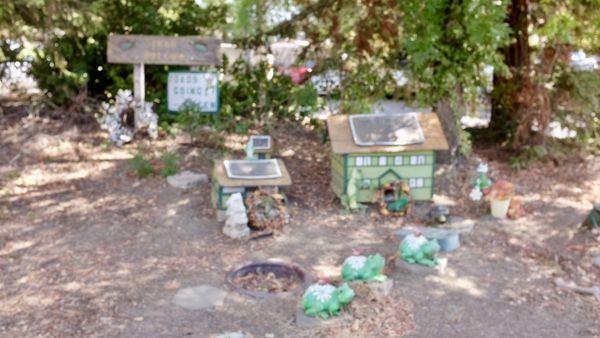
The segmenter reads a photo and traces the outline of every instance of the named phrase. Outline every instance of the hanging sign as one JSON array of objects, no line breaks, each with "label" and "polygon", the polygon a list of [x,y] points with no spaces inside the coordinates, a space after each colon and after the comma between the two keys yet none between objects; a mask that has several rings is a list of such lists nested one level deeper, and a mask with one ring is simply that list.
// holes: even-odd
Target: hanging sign
[{"label": "hanging sign", "polygon": [[190,65],[190,66],[203,65],[216,65],[220,63],[220,40],[212,37],[190,36],[179,36],[181,37],[167,36],[131,35],[115,35],[111,34],[108,38],[107,58],[110,63],[143,64]]},{"label": "hanging sign", "polygon": [[218,113],[219,107],[218,74],[214,72],[177,71],[168,73],[167,100],[168,110],[176,112],[181,110],[184,105],[189,104],[196,105],[200,112],[209,113]]}]

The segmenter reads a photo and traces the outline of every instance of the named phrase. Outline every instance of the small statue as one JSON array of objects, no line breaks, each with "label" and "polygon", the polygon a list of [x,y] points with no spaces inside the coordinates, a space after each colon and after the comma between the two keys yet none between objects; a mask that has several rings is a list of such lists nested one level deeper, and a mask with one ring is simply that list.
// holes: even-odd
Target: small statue
[{"label": "small statue", "polygon": [[310,286],[303,295],[303,308],[306,315],[312,317],[316,317],[317,316],[326,319],[332,316],[337,316],[342,307],[350,303],[355,296],[355,292],[345,283],[340,287],[337,288],[329,283],[318,283]]},{"label": "small statue", "polygon": [[424,265],[430,267],[436,266],[438,263],[438,259],[434,256],[440,251],[440,247],[436,240],[427,240],[421,233],[417,232],[416,234],[410,234],[403,239],[399,247],[400,253],[400,258],[409,263]]},{"label": "small statue", "polygon": [[447,223],[450,217],[450,213],[448,208],[444,206],[436,205],[438,206],[434,206],[429,210],[428,215],[430,219],[433,224],[442,224]]},{"label": "small statue", "polygon": [[256,160],[257,158],[254,153],[254,148],[251,142],[248,142],[248,143],[245,148],[246,157],[244,158],[247,160]]},{"label": "small statue", "polygon": [[491,187],[492,183],[491,179],[487,176],[487,173],[489,169],[488,165],[485,163],[480,163],[477,168],[478,177],[476,180],[476,184],[479,188],[479,190],[485,194],[487,194],[489,188]]},{"label": "small statue", "polygon": [[348,180],[347,194],[342,197],[342,203],[345,208],[350,211],[361,210],[366,210],[366,206],[362,204],[357,201],[357,197],[360,187],[362,180],[362,174],[360,170],[353,169],[351,173],[349,181]]},{"label": "small statue", "polygon": [[382,273],[385,263],[384,258],[379,254],[371,255],[367,257],[360,255],[360,251],[354,250],[352,256],[349,257],[344,261],[342,271],[342,276],[345,281],[353,281],[357,280],[368,281],[374,281],[372,280],[383,282],[388,278]]}]

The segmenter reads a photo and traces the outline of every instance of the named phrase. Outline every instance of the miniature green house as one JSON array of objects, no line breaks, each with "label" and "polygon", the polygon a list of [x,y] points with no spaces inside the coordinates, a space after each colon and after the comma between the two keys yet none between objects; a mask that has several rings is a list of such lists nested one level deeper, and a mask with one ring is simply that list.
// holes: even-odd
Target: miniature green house
[{"label": "miniature green house", "polygon": [[[358,143],[356,130],[348,115],[333,115],[328,118],[327,124],[332,147],[331,162],[331,188],[338,197],[342,198],[348,191],[348,186],[352,174],[356,169],[355,177],[359,177],[358,190],[356,197],[357,201],[370,203],[375,202],[377,189],[383,185],[394,181],[401,180],[408,184],[411,190],[411,195],[414,200],[431,200],[434,191],[435,151],[448,149],[448,144],[437,115],[433,113],[414,113],[413,118],[413,124],[404,129],[390,130],[390,123],[378,125],[376,121],[365,121],[366,132],[362,134],[367,141],[362,144]],[[386,136],[390,138],[398,137],[408,139],[407,144],[400,145],[385,141]],[[363,117],[376,117],[381,116],[388,119],[401,114],[387,116],[370,114]],[[383,141],[377,142],[381,135],[383,135]],[[370,141],[374,134],[376,142]]]},{"label": "miniature green house", "polygon": [[[241,193],[245,197],[246,193],[260,188],[277,190],[281,187],[288,186],[292,183],[291,178],[282,160],[278,159],[266,159],[262,160],[251,160],[229,161],[227,160],[217,161],[214,167],[212,175],[212,179],[211,200],[214,208],[222,212],[226,210],[226,203],[230,196],[235,193]],[[260,169],[253,172],[246,166],[240,169],[240,175],[233,175],[228,171],[227,166],[228,162],[246,162],[252,164],[276,164],[276,172],[270,172],[264,168],[251,168],[254,169]],[[262,176],[255,176],[256,173]]]}]

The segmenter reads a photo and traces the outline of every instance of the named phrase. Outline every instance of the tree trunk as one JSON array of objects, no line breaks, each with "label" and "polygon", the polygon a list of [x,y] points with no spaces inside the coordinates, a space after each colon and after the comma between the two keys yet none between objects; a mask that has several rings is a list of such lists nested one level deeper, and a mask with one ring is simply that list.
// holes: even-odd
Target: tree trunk
[{"label": "tree trunk", "polygon": [[539,88],[543,90],[543,86],[535,86],[532,79],[534,74],[531,62],[531,51],[529,45],[528,27],[530,20],[528,15],[529,9],[529,0],[512,0],[508,10],[507,22],[513,31],[514,37],[514,42],[503,50],[505,64],[509,67],[511,77],[504,77],[498,74],[494,74],[494,87],[492,95],[492,112],[490,124],[488,130],[488,136],[497,141],[509,140],[512,147],[517,148],[522,145],[536,142],[532,134],[531,127],[536,123],[543,130],[547,124],[545,119],[539,119],[540,112],[544,107],[539,104]]},{"label": "tree trunk", "polygon": [[438,103],[435,110],[439,118],[445,135],[449,145],[449,149],[446,151],[442,151],[438,152],[437,158],[440,163],[450,164],[455,160],[457,155],[460,144],[460,131],[455,112],[447,99]]}]

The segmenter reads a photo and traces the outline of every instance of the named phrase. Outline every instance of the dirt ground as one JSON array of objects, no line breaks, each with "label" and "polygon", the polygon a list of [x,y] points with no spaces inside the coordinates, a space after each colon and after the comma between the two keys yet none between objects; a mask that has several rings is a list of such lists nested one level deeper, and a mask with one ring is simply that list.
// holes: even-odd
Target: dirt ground
[{"label": "dirt ground", "polygon": [[[395,286],[388,302],[368,304],[359,320],[347,313],[335,326],[299,329],[293,321],[301,289],[290,296],[265,300],[249,298],[230,292],[222,306],[212,310],[187,310],[171,303],[177,289],[204,284],[223,287],[226,272],[243,262],[264,259],[281,259],[296,262],[314,277],[337,276],[342,261],[357,247],[389,257],[395,253],[399,244],[392,234],[402,225],[421,221],[430,204],[421,202],[409,219],[381,219],[373,208],[366,214],[344,214],[328,186],[329,168],[328,145],[321,143],[318,134],[298,127],[280,126],[272,134],[295,183],[286,190],[292,222],[274,237],[248,241],[235,241],[224,236],[209,203],[210,184],[185,192],[169,186],[165,179],[156,176],[140,179],[130,173],[128,161],[137,152],[177,151],[184,159],[183,168],[210,174],[213,159],[222,155],[213,149],[187,146],[183,138],[171,136],[152,143],[142,139],[121,149],[105,144],[102,133],[82,131],[40,118],[3,118],[0,133],[0,337],[86,337],[90,336],[141,337],[205,337],[225,332],[242,331],[253,337],[311,337],[315,336],[364,337],[407,335],[413,337],[555,337],[600,336],[600,303],[591,296],[556,288],[553,282],[556,277],[585,286],[600,285],[600,269],[591,266],[592,256],[600,253],[600,233],[576,229],[594,203],[600,200],[600,157],[569,160],[557,167],[554,163],[538,164],[518,172],[509,171],[505,162],[496,159],[494,149],[478,150],[470,162],[453,168],[439,166],[436,202],[448,204],[454,214],[476,218],[475,230],[461,238],[461,248],[443,256],[449,260],[444,274],[405,274],[390,270]],[[464,198],[469,185],[468,174],[478,162],[476,155],[490,162],[493,177],[509,178],[517,184],[528,214],[517,221],[499,221],[491,218]],[[225,143],[228,153],[241,155],[244,136],[230,136]]]}]

